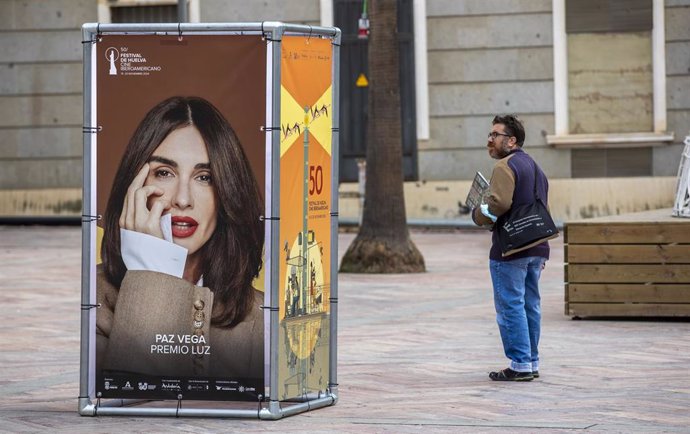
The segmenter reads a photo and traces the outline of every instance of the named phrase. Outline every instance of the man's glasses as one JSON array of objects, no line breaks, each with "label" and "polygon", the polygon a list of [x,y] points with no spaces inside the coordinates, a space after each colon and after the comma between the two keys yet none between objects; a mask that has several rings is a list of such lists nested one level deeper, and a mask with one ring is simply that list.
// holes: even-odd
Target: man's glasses
[{"label": "man's glasses", "polygon": [[493,131],[488,134],[488,139],[490,139],[495,140],[498,136],[502,136],[511,137],[509,134],[501,133],[494,131]]}]

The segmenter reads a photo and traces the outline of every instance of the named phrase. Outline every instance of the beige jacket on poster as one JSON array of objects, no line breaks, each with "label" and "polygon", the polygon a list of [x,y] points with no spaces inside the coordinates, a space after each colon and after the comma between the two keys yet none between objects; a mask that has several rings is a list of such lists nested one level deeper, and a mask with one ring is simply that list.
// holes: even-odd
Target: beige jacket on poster
[{"label": "beige jacket on poster", "polygon": [[[102,369],[159,376],[169,375],[177,377],[192,376],[203,377],[262,378],[264,366],[264,333],[262,303],[263,294],[255,290],[254,306],[244,321],[231,329],[210,326],[211,309],[213,305],[213,294],[208,288],[196,286],[184,280],[165,274],[149,271],[127,271],[119,291],[107,281],[102,270],[98,266],[97,281],[97,299],[101,306],[97,311],[97,351],[96,362],[97,370]],[[204,312],[202,331],[204,342],[191,343],[195,334],[194,321],[200,319],[195,303]],[[179,353],[186,350],[187,354]]]}]

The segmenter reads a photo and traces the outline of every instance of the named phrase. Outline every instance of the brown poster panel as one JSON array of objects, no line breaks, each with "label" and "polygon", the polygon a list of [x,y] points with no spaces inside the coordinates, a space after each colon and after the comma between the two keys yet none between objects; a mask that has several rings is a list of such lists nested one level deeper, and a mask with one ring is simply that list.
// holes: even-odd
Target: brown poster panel
[{"label": "brown poster panel", "polygon": [[266,44],[260,36],[208,35],[163,36],[159,35],[102,35],[96,45],[96,99],[98,131],[96,149],[97,212],[102,216],[98,229],[97,267],[96,382],[97,396],[105,398],[256,400],[264,393],[264,345],[263,284],[259,281],[264,243],[264,222],[265,137],[260,128],[266,121]]},{"label": "brown poster panel", "polygon": [[286,35],[282,40],[281,63],[280,241],[282,247],[279,276],[280,285],[278,370],[279,376],[278,399],[288,399],[326,390],[329,376],[330,272],[330,246],[331,242],[330,211],[331,204],[332,74],[332,48],[330,40]]}]

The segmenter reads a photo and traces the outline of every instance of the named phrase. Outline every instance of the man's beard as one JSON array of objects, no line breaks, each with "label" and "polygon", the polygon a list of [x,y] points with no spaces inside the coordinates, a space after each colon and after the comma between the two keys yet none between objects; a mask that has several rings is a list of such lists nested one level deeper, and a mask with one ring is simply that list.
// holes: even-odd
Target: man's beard
[{"label": "man's beard", "polygon": [[507,156],[510,152],[510,148],[508,147],[507,142],[504,141],[502,145],[499,147],[494,147],[495,155],[494,159],[501,159]]}]

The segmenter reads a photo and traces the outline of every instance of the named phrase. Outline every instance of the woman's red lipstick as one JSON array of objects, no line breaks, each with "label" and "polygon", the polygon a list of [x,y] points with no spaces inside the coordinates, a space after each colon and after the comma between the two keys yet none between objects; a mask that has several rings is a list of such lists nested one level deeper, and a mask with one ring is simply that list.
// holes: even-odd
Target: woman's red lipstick
[{"label": "woman's red lipstick", "polygon": [[172,233],[173,237],[178,238],[186,238],[192,236],[195,232],[198,226],[198,222],[191,217],[177,216],[173,216],[171,220],[172,226]]}]

